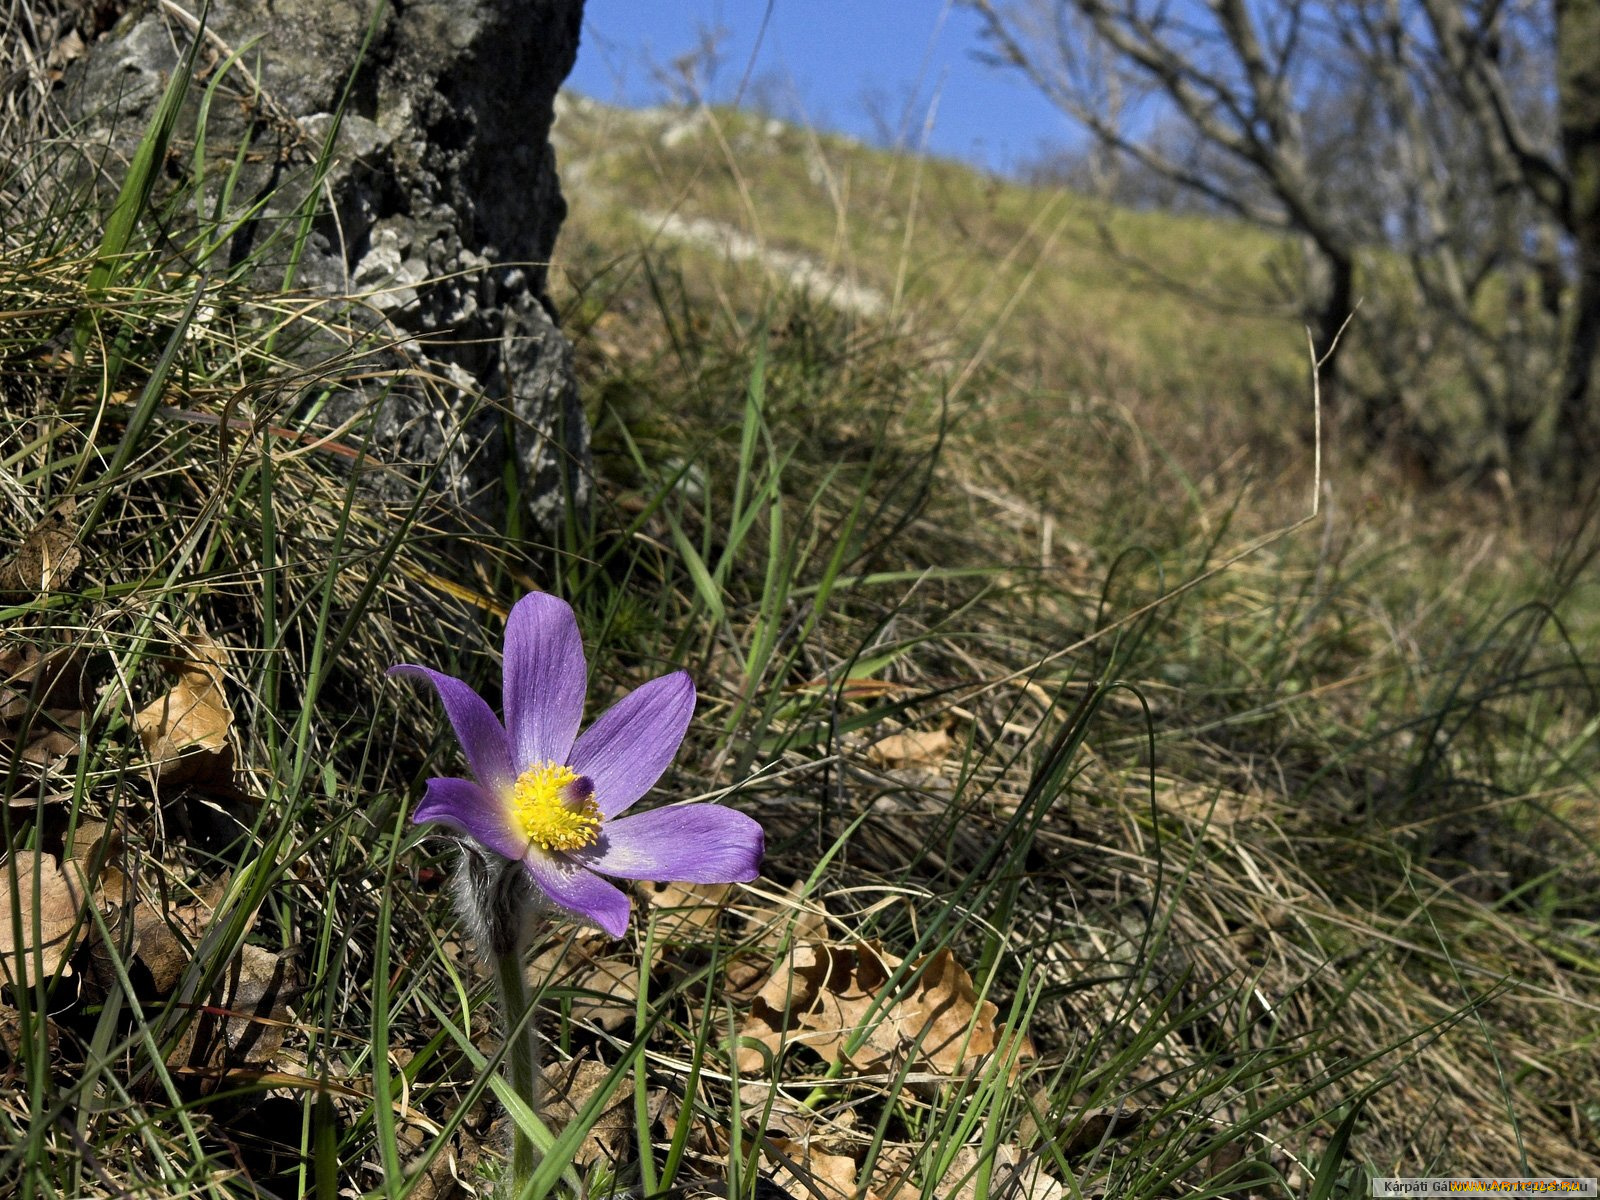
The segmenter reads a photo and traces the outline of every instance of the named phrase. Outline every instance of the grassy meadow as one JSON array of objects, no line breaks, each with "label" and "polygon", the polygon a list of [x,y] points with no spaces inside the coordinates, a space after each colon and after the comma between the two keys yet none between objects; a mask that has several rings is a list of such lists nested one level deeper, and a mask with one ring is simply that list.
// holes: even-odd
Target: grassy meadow
[{"label": "grassy meadow", "polygon": [[[629,114],[569,97],[556,130],[570,213],[551,274],[594,433],[596,504],[551,547],[440,517],[365,426],[325,418],[354,380],[437,386],[358,319],[362,298],[322,302],[209,270],[251,201],[152,187],[155,154],[104,193],[20,187],[35,144],[0,183],[0,741],[6,764],[0,903],[0,1193],[31,1197],[494,1196],[516,1122],[546,1148],[528,1195],[1047,1200],[1367,1196],[1369,1175],[1581,1175],[1600,1140],[1600,800],[1596,793],[1595,514],[1463,485],[1422,485],[1399,462],[1359,462],[1318,426],[1304,339],[1288,301],[1293,249],[1225,222],[1133,212],[722,110]],[[701,694],[691,733],[655,799],[715,798],[761,820],[769,849],[761,880],[731,887],[640,885],[627,939],[566,925],[535,947],[530,968],[548,1044],[542,1112],[508,1095],[492,989],[450,907],[451,841],[410,821],[427,776],[464,770],[439,705],[382,673],[399,660],[437,665],[496,695],[504,614],[535,587],[573,604],[589,650],[591,715],[644,679],[684,667]],[[164,236],[173,212],[198,213],[190,243]],[[310,367],[294,350],[340,346]]]}]

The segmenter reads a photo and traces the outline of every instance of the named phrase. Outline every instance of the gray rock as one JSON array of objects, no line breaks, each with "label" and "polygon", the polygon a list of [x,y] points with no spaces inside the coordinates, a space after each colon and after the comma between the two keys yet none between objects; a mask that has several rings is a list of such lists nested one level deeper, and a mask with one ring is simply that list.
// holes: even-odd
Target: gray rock
[{"label": "gray rock", "polygon": [[[534,540],[554,537],[570,504],[587,507],[591,479],[587,429],[573,378],[570,346],[556,326],[546,291],[547,265],[566,210],[549,141],[555,95],[577,52],[582,0],[412,0],[374,5],[373,0],[216,0],[203,53],[168,166],[194,183],[191,148],[205,89],[221,75],[205,126],[204,194],[212,204],[231,170],[234,212],[263,197],[266,204],[203,265],[215,278],[251,261],[258,286],[319,293],[365,297],[340,315],[394,345],[388,361],[414,363],[437,384],[349,390],[331,401],[324,414],[336,420],[363,413],[385,460],[413,465],[417,474],[378,473],[395,497],[429,477],[447,507],[494,529],[505,528],[505,455],[513,456],[526,508],[522,529]],[[114,188],[194,27],[179,5],[159,1],[129,12],[70,69],[64,83],[65,109],[99,166],[106,186]],[[308,366],[343,349],[324,329],[308,327],[288,353]],[[301,213],[318,210],[297,255]]]}]

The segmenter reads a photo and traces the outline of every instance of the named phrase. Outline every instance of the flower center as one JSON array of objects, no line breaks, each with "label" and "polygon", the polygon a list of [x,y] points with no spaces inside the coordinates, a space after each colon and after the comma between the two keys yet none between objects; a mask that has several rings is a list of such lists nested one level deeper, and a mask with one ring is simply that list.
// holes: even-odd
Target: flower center
[{"label": "flower center", "polygon": [[602,816],[594,799],[592,782],[565,766],[546,761],[523,772],[514,783],[511,797],[519,822],[529,841],[546,851],[572,851],[591,845],[597,840]]}]

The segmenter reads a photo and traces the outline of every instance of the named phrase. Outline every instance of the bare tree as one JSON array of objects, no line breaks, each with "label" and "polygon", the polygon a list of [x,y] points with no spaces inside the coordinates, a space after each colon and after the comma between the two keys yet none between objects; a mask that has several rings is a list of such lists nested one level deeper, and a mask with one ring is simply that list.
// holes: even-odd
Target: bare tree
[{"label": "bare tree", "polygon": [[[1565,181],[1554,143],[1546,93],[1514,87],[1516,81],[1550,77],[1549,28],[1540,9],[1493,3],[1466,6],[1455,0],[1340,4],[1332,11],[1351,61],[1359,66],[1372,98],[1371,117],[1352,126],[1358,145],[1376,160],[1356,177],[1372,199],[1350,212],[1351,226],[1365,246],[1397,252],[1407,267],[1406,319],[1364,328],[1375,355],[1400,351],[1399,362],[1381,374],[1403,400],[1414,390],[1418,369],[1443,356],[1471,382],[1479,411],[1450,417],[1482,447],[1486,461],[1528,467],[1530,441],[1553,386],[1559,326],[1553,306],[1534,304],[1534,278],[1555,263],[1558,222],[1565,208]],[[1385,290],[1375,269],[1372,291]]]},{"label": "bare tree", "polygon": [[1594,412],[1594,392],[1600,384],[1600,0],[1555,0],[1558,56],[1557,84],[1562,145],[1571,176],[1566,209],[1578,249],[1579,284],[1576,305],[1563,374],[1558,425],[1559,442],[1569,468],[1593,457],[1600,443]]},{"label": "bare tree", "polygon": [[[1407,432],[1461,424],[1480,464],[1525,464],[1553,387],[1559,324],[1551,296],[1561,291],[1562,243],[1571,210],[1567,169],[1558,151],[1550,85],[1554,70],[1553,28],[1547,0],[1124,0],[968,0],[982,16],[994,58],[1021,71],[1101,144],[1218,210],[1297,238],[1304,251],[1298,293],[1322,363],[1324,393],[1353,411],[1354,423],[1370,442]],[[1464,373],[1477,406],[1473,414],[1429,412],[1444,371]],[[1181,154],[1147,136],[1153,111],[1186,126],[1194,150]],[[1360,361],[1350,365],[1337,334],[1351,316],[1358,291],[1363,296]],[[1117,119],[1117,111],[1145,113],[1139,126]],[[1594,9],[1600,0],[1565,0]]]},{"label": "bare tree", "polygon": [[[1334,383],[1338,333],[1354,304],[1354,244],[1328,216],[1309,166],[1295,93],[1304,66],[1303,4],[1286,5],[1281,20],[1263,31],[1246,11],[1242,0],[1216,0],[1203,26],[1173,15],[1171,5],[1093,0],[974,1],[999,59],[1022,71],[1064,112],[1137,166],[1209,201],[1222,211],[1266,227],[1302,234],[1308,245],[1307,312],[1328,388]],[[1161,96],[1192,130],[1197,140],[1244,167],[1249,186],[1238,187],[1130,132],[1123,115],[1153,93]]]}]

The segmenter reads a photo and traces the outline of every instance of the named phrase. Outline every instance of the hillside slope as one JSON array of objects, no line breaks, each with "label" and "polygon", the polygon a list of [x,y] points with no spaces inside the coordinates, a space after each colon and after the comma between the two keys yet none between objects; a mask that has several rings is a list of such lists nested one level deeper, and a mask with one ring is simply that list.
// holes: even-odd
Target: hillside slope
[{"label": "hillside slope", "polygon": [[[875,730],[934,727],[956,738],[942,772],[967,784],[919,792],[933,810],[961,799],[1017,731],[1047,729],[1098,679],[1100,699],[1018,913],[1007,913],[1070,962],[1051,975],[1047,1045],[1085,1103],[1132,1102],[1186,1125],[1188,1154],[1207,1125],[1259,1139],[1261,1160],[1295,1191],[1357,1096],[1368,1106],[1351,1157],[1380,1174],[1576,1168],[1597,1116],[1581,1097],[1600,1083],[1586,1029],[1600,1010],[1600,966],[1584,946],[1600,918],[1599,803],[1582,763],[1593,762],[1593,529],[1582,513],[1527,527],[1492,494],[1415,489],[1400,468],[1353,465],[1330,443],[1319,496],[1305,337],[1279,286],[1296,269],[1292,247],[1229,222],[1130,212],[734,112],[622,112],[569,96],[556,129],[571,213],[558,264],[603,447],[628,428],[633,461],[727,442],[753,360],[806,461],[886,431],[895,448],[938,453],[930,489],[905,535],[885,548],[884,578],[904,581],[877,616],[908,653],[883,675],[927,698]],[[1180,1009],[1183,1048],[1090,1032],[1134,1019],[1095,971],[1138,960],[1126,939],[1158,910],[1169,945],[1152,970]],[[1009,772],[1046,771],[1046,745],[1025,740]],[[1172,1177],[1157,1172],[1121,1186],[1160,1194]],[[1001,775],[980,793],[1026,800]],[[987,571],[980,588],[950,581],[959,570]],[[1219,1149],[1210,1181],[1238,1178]]]},{"label": "hillside slope", "polygon": [[911,333],[929,357],[948,366],[953,400],[961,398],[976,369],[985,368],[1036,392],[1097,395],[1168,426],[1189,421],[1208,446],[1254,433],[1276,438],[1286,423],[1311,436],[1304,335],[1281,283],[1297,269],[1292,246],[1232,222],[1120,210],[1065,190],[1023,187],[948,161],[918,159],[736,111],[617,110],[571,94],[564,96],[555,137],[571,211],[557,265],[588,276],[599,263],[642,246],[683,262],[708,301],[738,304],[771,288],[802,291],[817,303]]}]

